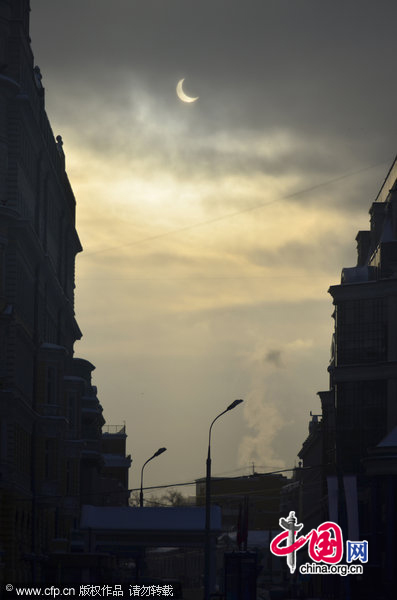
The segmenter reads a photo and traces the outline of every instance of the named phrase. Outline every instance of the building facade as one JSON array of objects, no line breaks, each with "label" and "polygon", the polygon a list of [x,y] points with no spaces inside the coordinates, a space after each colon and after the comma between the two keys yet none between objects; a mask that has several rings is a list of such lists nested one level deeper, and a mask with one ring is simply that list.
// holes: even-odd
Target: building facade
[{"label": "building facade", "polygon": [[105,442],[101,430],[105,422],[95,386],[91,383],[91,373],[95,367],[88,361],[74,357],[74,342],[82,337],[74,313],[75,257],[82,250],[75,224],[75,200],[65,169],[65,158],[60,135],[55,139],[45,111],[45,92],[39,67],[34,65],[29,35],[29,0],[0,0],[0,581],[26,582],[43,581],[52,555],[67,554],[72,551],[72,534],[79,526],[81,504],[108,504],[110,491],[115,504],[127,504],[128,491],[127,476],[130,458],[125,456],[125,427],[122,433],[124,437],[124,455],[118,457],[119,473],[109,470],[109,464],[118,453],[108,447],[113,434],[107,433]]},{"label": "building facade", "polygon": [[[394,536],[397,529],[395,510],[397,494],[396,454],[397,450],[397,162],[396,158],[370,210],[370,230],[357,233],[357,266],[342,269],[341,282],[329,288],[335,307],[333,317],[335,321],[330,366],[330,389],[319,393],[322,410],[322,420],[313,428],[298,454],[303,462],[303,469],[295,475],[301,486],[302,509],[300,519],[315,526],[327,519],[337,521],[343,530],[344,539],[368,540],[369,558],[362,578],[347,577],[345,582],[329,580],[327,586],[322,585],[315,593],[321,597],[339,597],[342,592],[353,598],[390,598],[396,585]],[[310,469],[316,465],[320,468],[316,477],[305,475],[305,467]],[[313,511],[317,523],[312,522]]]},{"label": "building facade", "polygon": [[[287,478],[280,474],[253,473],[252,475],[232,478],[211,478],[211,501],[221,507],[222,515],[222,527],[224,532],[232,532],[240,529],[251,530],[269,530],[277,528],[280,516],[280,492],[287,482]],[[205,505],[206,479],[198,479],[196,483],[196,505]]]}]

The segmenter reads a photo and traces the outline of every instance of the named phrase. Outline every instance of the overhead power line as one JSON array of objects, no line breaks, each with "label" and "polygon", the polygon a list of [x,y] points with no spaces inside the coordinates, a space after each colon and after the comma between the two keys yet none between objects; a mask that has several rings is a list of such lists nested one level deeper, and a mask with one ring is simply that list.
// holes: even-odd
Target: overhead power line
[{"label": "overhead power line", "polygon": [[194,229],[232,218],[241,214],[251,212],[273,204],[280,201],[290,199],[343,180],[354,176],[390,162],[390,160],[379,162],[344,174],[297,191],[264,203],[245,208],[238,211],[189,225],[134,241],[125,243],[115,246],[89,251],[85,251],[82,255],[83,258],[93,256],[100,253],[107,252],[111,252],[129,246],[135,246]]},{"label": "overhead power line", "polygon": [[[125,495],[129,493],[140,491],[140,487],[138,488],[132,488],[125,490],[115,490],[103,492],[94,492],[90,494],[71,494],[66,497],[71,498],[81,498],[81,496],[87,497],[91,496],[96,497],[101,497],[117,495]],[[205,483],[205,476],[192,481],[143,487],[143,490],[153,490],[195,485],[200,482]],[[66,495],[53,495],[39,494],[35,495],[29,494],[28,497],[22,498],[15,498],[15,501],[30,502],[44,500],[47,498],[63,500]],[[213,477],[217,481],[229,481],[254,478],[255,476],[251,475],[245,475],[247,476],[225,477]],[[286,468],[275,471],[264,473],[257,473],[256,476],[261,476],[271,475],[294,471],[297,467]],[[307,471],[315,469],[323,468],[330,465],[322,464],[308,467],[300,467],[299,471]]]}]

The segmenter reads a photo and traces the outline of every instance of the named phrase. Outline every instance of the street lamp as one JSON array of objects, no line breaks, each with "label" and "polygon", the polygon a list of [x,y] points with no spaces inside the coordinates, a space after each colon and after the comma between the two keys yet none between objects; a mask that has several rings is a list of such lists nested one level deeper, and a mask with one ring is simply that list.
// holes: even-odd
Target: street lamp
[{"label": "street lamp", "polygon": [[146,464],[153,459],[161,454],[166,451],[166,447],[162,447],[157,450],[143,465],[141,471],[141,475],[140,496],[140,507],[143,507],[143,471]]},{"label": "street lamp", "polygon": [[211,578],[211,540],[210,533],[211,529],[210,514],[211,492],[210,485],[211,487],[211,433],[213,425],[217,419],[243,402],[242,398],[233,401],[230,405],[213,420],[210,426],[209,431],[208,454],[206,464],[206,491],[205,514],[205,561],[204,584],[204,596],[205,600],[209,600],[210,596]]}]

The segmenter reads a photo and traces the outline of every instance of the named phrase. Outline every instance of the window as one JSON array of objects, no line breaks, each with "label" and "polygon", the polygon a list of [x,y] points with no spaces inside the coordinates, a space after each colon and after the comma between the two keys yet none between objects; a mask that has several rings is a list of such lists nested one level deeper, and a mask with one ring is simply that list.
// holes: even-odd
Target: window
[{"label": "window", "polygon": [[353,469],[357,468],[361,458],[367,455],[368,448],[375,446],[386,435],[387,412],[387,380],[373,380],[341,383],[336,386],[336,421],[337,443],[337,453],[339,460]]},{"label": "window", "polygon": [[385,299],[365,299],[344,301],[339,303],[336,310],[336,365],[380,362],[387,359],[387,329]]},{"label": "window", "polygon": [[53,365],[48,365],[47,368],[46,391],[46,400],[47,404],[56,405],[58,400],[58,371],[57,366]]}]

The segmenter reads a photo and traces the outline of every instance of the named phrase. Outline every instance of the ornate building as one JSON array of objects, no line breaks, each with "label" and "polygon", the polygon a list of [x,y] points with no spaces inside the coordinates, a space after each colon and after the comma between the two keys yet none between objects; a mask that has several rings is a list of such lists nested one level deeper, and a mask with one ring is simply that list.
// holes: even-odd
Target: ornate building
[{"label": "ornate building", "polygon": [[0,581],[6,576],[10,582],[32,582],[45,580],[55,563],[59,574],[62,570],[62,559],[79,548],[73,545],[73,532],[78,529],[81,505],[126,505],[128,500],[127,474],[131,459],[125,456],[125,427],[102,436],[104,420],[96,389],[91,382],[92,363],[73,357],[74,342],[82,337],[74,313],[75,257],[82,249],[75,227],[75,199],[65,171],[65,158],[60,135],[55,139],[45,111],[45,93],[39,68],[34,65],[29,36],[29,0],[0,0]]},{"label": "ornate building", "polygon": [[295,479],[301,484],[302,521],[316,528],[323,520],[334,520],[342,527],[345,540],[367,540],[369,557],[362,577],[341,578],[337,581],[324,583],[314,590],[319,597],[388,598],[393,595],[396,583],[395,561],[396,551],[394,542],[397,525],[395,510],[397,494],[397,158],[393,164],[370,210],[370,230],[357,232],[358,261],[355,267],[342,269],[341,284],[331,286],[329,290],[335,307],[333,315],[335,322],[330,367],[330,390],[319,393],[322,409],[322,420],[311,424],[310,434],[299,453],[304,469],[296,469]]}]

